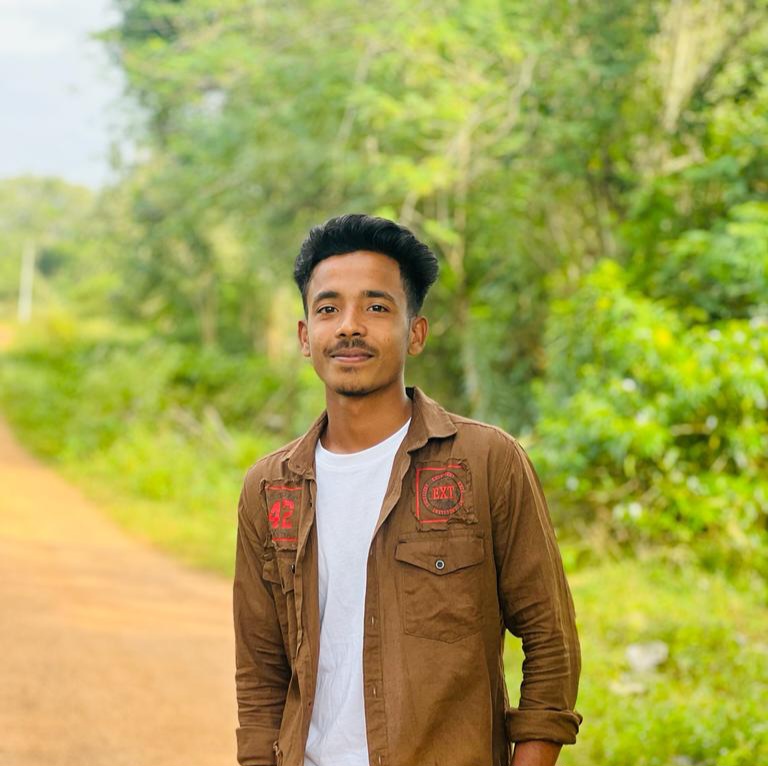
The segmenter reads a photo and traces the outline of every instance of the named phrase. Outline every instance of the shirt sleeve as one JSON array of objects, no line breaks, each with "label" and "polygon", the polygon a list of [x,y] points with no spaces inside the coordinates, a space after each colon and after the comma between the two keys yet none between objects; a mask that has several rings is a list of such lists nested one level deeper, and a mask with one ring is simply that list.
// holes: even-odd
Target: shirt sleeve
[{"label": "shirt sleeve", "polygon": [[575,622],[575,612],[545,498],[538,477],[528,456],[516,440],[511,439],[507,446],[502,472],[494,481],[503,488],[492,501],[494,532],[494,555],[496,560],[500,603],[506,628],[522,640],[524,659],[519,705],[507,710],[505,716],[507,736],[510,742],[545,740],[563,744],[574,744],[582,718],[575,708],[581,664],[580,647]]},{"label": "shirt sleeve", "polygon": [[291,671],[284,647],[279,620],[270,584],[263,579],[263,543],[257,532],[247,498],[247,476],[238,502],[238,518],[233,596],[236,671],[235,676],[239,726],[237,730],[237,762],[243,766],[272,766],[276,761],[274,744],[278,738]]}]

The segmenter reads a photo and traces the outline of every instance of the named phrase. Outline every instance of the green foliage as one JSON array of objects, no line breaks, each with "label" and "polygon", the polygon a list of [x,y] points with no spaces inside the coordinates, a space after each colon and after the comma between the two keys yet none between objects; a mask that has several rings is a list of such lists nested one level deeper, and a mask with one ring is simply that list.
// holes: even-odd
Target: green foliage
[{"label": "green foliage", "polygon": [[692,546],[712,565],[753,566],[768,574],[768,462],[768,318],[732,319],[687,327],[674,310],[629,289],[627,274],[615,262],[603,261],[569,297],[553,305],[548,334],[549,365],[546,383],[540,386],[536,452],[543,470],[559,491],[558,503],[609,525],[620,540],[664,541]]},{"label": "green foliage", "polygon": [[82,263],[80,249],[83,244],[83,221],[87,218],[92,202],[92,195],[87,189],[75,186],[54,178],[20,177],[0,180],[0,287],[0,304],[9,305],[16,301],[19,289],[22,256],[26,249],[34,253],[37,269],[37,294],[50,293],[50,281],[55,277],[72,279]]},{"label": "green foliage", "polygon": [[[652,46],[627,37],[627,49],[596,64],[594,82],[606,63],[615,82],[610,94],[590,94],[585,100],[596,107],[615,99],[608,112],[622,119],[605,121],[597,140],[570,147],[567,130],[553,146],[564,161],[558,170],[558,185],[572,194],[585,180],[591,189],[592,224],[580,231],[595,230],[593,251],[604,258],[576,258],[551,279],[552,291],[562,296],[549,304],[548,329],[543,343],[544,375],[534,383],[538,413],[533,446],[549,484],[558,491],[555,505],[564,524],[581,531],[586,556],[597,523],[620,542],[668,542],[694,549],[707,565],[768,572],[768,486],[766,482],[768,376],[766,370],[768,257],[766,249],[766,130],[765,45],[768,35],[763,3],[734,4],[721,13],[718,26],[707,25],[706,15],[716,10],[705,3],[658,9],[655,23],[641,23],[635,31],[652,34]],[[584,172],[564,160],[583,149],[590,151]],[[686,69],[679,60],[682,49],[694,51]],[[629,81],[618,65],[634,60]],[[546,112],[556,130],[561,111]],[[639,6],[624,31],[644,16]],[[576,118],[579,124],[590,124],[589,109]],[[591,12],[586,6],[575,14],[588,21]],[[609,23],[595,34],[614,36]],[[571,38],[567,31],[559,40],[566,46]],[[592,532],[585,534],[583,524],[592,522]]]},{"label": "green foliage", "polygon": [[678,239],[660,248],[660,256],[663,260],[658,269],[646,281],[646,288],[650,293],[670,300],[693,321],[745,317],[768,313],[768,202],[753,201],[733,207],[728,221],[716,223],[710,230],[688,230]]},{"label": "green foliage", "polygon": [[[263,351],[264,327],[281,304],[271,285],[288,281],[292,257],[309,224],[345,210],[363,209],[396,217],[425,237],[443,259],[443,274],[428,306],[440,319],[433,324],[432,346],[445,368],[416,361],[417,373],[447,405],[518,431],[535,420],[531,383],[542,374],[542,334],[555,271],[577,278],[601,256],[634,262],[646,294],[675,267],[693,276],[680,286],[679,301],[711,302],[702,289],[724,274],[730,317],[742,298],[743,278],[756,287],[760,272],[747,258],[761,232],[725,231],[765,195],[766,3],[659,4],[650,2],[586,3],[394,2],[373,15],[357,3],[295,3],[268,10],[256,2],[121,0],[122,20],[105,37],[149,117],[142,137],[149,159],[126,179],[128,210],[136,225],[128,238],[121,302],[135,318],[155,323],[184,341]],[[737,238],[740,265],[717,254]],[[712,256],[707,270],[687,268],[705,252]],[[732,223],[712,228],[732,208]]]}]

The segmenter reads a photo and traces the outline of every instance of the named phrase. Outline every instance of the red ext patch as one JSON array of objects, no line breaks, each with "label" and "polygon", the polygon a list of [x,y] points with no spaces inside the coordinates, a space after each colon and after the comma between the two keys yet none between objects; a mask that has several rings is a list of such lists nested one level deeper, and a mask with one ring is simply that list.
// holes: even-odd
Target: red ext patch
[{"label": "red ext patch", "polygon": [[466,485],[462,478],[465,468],[459,464],[448,464],[437,466],[421,466],[416,469],[416,517],[422,523],[440,523],[463,507]]},{"label": "red ext patch", "polygon": [[275,485],[266,485],[266,492],[268,511],[268,518],[273,542],[294,542],[298,540],[294,514],[300,495],[292,494],[301,491],[301,486]]}]

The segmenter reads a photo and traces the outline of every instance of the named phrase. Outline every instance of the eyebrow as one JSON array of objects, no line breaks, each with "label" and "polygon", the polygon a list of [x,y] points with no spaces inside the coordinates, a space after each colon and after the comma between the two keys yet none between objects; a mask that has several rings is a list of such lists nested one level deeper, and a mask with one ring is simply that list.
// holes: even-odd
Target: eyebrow
[{"label": "eyebrow", "polygon": [[[361,297],[370,298],[382,298],[387,300],[394,304],[396,303],[394,297],[386,291],[376,290],[366,290],[361,292]],[[338,291],[326,290],[316,294],[312,302],[312,306],[322,300],[331,299],[336,299],[342,296]]]}]

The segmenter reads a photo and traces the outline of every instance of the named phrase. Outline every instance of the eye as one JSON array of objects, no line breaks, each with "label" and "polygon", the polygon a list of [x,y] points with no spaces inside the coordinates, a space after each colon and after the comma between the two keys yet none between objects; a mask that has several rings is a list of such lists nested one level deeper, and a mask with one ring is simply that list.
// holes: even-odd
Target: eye
[{"label": "eye", "polygon": [[382,305],[383,304],[373,304],[373,305],[369,307],[372,311],[373,310],[378,313],[389,311],[387,307]]},{"label": "eye", "polygon": [[316,311],[316,313],[321,314],[326,314],[336,310],[335,307],[328,305],[327,305],[319,307]]}]

